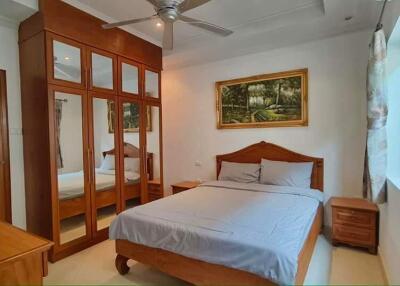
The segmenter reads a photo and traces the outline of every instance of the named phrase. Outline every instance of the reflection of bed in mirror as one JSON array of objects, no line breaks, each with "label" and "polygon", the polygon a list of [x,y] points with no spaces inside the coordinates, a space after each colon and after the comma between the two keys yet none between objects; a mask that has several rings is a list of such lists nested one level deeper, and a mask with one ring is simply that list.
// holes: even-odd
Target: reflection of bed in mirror
[{"label": "reflection of bed in mirror", "polygon": [[[84,182],[84,175],[83,171],[63,174],[58,175],[59,191],[59,212],[60,220],[68,218],[85,213]],[[96,209],[99,209],[116,204],[117,198],[117,194],[115,188],[115,182],[116,178],[115,174],[115,170],[104,170],[100,168],[95,168],[95,195]],[[124,197],[126,201],[140,197],[140,172],[127,171],[125,174]],[[128,143],[124,143],[124,158],[139,158],[139,149],[133,145]],[[153,153],[147,153],[147,175],[149,180],[153,179]],[[115,155],[115,148],[102,153],[104,159],[108,155]]]}]

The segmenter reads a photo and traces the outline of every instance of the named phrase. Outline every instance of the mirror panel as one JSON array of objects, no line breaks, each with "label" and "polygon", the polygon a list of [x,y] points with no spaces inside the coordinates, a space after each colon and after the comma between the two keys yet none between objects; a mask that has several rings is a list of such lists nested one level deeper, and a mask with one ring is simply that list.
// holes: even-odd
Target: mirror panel
[{"label": "mirror panel", "polygon": [[60,245],[87,235],[86,218],[88,212],[86,208],[88,198],[86,188],[84,166],[83,155],[84,157],[83,138],[82,97],[79,95],[55,92],[55,115],[56,145],[56,154],[58,173],[58,191],[59,207],[60,229]]},{"label": "mirror panel", "polygon": [[122,62],[122,72],[121,70],[122,76],[122,92],[134,94],[139,94],[139,72],[138,67]]},{"label": "mirror panel", "polygon": [[117,193],[117,156],[115,149],[115,130],[116,126],[115,103],[113,100],[98,98],[93,98],[93,135],[95,168],[94,173],[95,180],[94,181],[96,217],[97,221],[97,231],[109,227],[112,220],[116,217],[117,211],[117,202],[118,198]]},{"label": "mirror panel", "polygon": [[152,157],[152,163],[147,165],[148,179],[148,189],[149,201],[157,200],[163,197],[162,191],[160,185],[160,180],[161,176],[160,171],[161,158],[160,149],[160,109],[158,106],[154,106],[146,105],[147,112],[146,121],[147,128],[146,133],[146,138],[147,146],[146,144],[148,158]]},{"label": "mirror panel", "polygon": [[159,74],[155,72],[148,70],[146,70],[145,73],[145,92],[146,96],[154,98],[159,98]]},{"label": "mirror panel", "polygon": [[141,186],[140,165],[141,167],[140,154],[140,107],[139,103],[125,102],[122,105],[123,126],[122,135],[123,133],[124,151],[124,184],[123,188],[124,192],[125,204],[126,209],[136,206],[140,204]]},{"label": "mirror panel", "polygon": [[82,83],[81,72],[81,52],[80,48],[57,41],[53,39],[53,56],[54,74],[54,78],[71,82],[78,83]]},{"label": "mirror panel", "polygon": [[113,77],[113,59],[96,53],[91,53],[92,73],[92,83],[93,87],[108,89],[112,90],[114,89],[113,82],[114,84]]}]

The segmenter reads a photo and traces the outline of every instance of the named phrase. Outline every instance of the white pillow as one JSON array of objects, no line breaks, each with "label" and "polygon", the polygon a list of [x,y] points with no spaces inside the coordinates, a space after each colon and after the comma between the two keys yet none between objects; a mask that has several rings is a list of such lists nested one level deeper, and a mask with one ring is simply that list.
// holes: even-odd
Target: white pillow
[{"label": "white pillow", "polygon": [[222,161],[220,173],[219,172],[218,180],[232,181],[244,183],[253,183],[258,182],[260,173],[260,164],[246,163],[238,163]]},{"label": "white pillow", "polygon": [[128,171],[140,173],[140,159],[138,158],[131,158],[127,157],[123,159],[125,160],[124,161],[125,171]]},{"label": "white pillow", "polygon": [[113,155],[107,154],[103,160],[101,164],[100,169],[105,170],[115,170],[115,156]]},{"label": "white pillow", "polygon": [[313,162],[296,163],[288,162],[277,161],[273,161],[262,159],[261,164],[260,183],[263,184],[298,187],[301,188],[310,188],[311,182],[311,177],[313,165]]}]

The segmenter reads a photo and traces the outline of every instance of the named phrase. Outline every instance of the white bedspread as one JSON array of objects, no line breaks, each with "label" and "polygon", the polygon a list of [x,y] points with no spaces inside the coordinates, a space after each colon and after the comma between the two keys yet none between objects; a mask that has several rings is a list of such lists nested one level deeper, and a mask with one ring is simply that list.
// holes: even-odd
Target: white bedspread
[{"label": "white bedspread", "polygon": [[203,184],[199,187],[141,206],[124,211],[113,221],[110,227],[110,239],[125,239],[132,242],[166,250],[188,257],[233,268],[251,272],[280,284],[294,284],[297,268],[297,258],[306,239],[316,213],[319,203],[323,201],[322,193],[316,190],[255,184],[247,184],[223,181],[216,181]]},{"label": "white bedspread", "polygon": [[[81,196],[84,191],[84,176],[83,171],[76,172],[63,174],[58,176],[59,193],[59,200],[69,199]],[[96,182],[96,191],[100,191],[105,190],[111,187],[115,186],[115,170],[104,170],[96,168],[95,180]],[[125,172],[126,183],[137,181],[140,177],[139,174],[132,172]]]}]

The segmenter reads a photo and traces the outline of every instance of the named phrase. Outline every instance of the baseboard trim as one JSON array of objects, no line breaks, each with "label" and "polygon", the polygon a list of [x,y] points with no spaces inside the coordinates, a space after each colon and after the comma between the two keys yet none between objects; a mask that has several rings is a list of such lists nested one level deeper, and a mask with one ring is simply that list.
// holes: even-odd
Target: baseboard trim
[{"label": "baseboard trim", "polygon": [[381,253],[382,253],[381,250],[380,246],[378,246],[378,255],[382,266],[384,277],[384,281],[386,285],[392,285],[392,283],[390,283],[391,280],[388,274],[388,273],[385,261],[382,256]]}]

